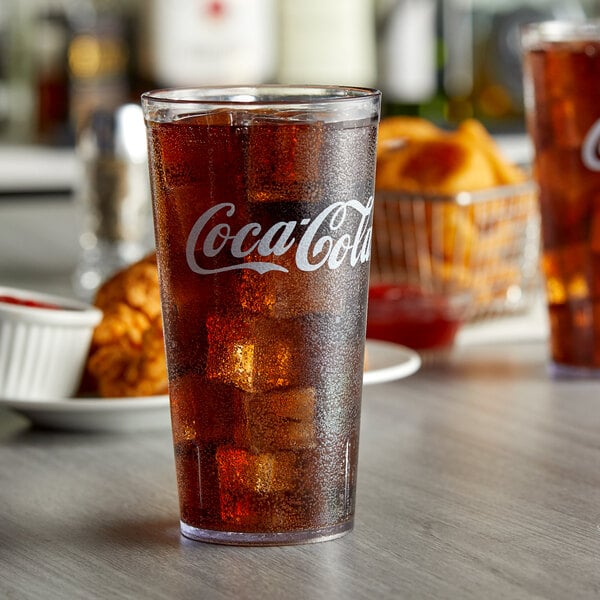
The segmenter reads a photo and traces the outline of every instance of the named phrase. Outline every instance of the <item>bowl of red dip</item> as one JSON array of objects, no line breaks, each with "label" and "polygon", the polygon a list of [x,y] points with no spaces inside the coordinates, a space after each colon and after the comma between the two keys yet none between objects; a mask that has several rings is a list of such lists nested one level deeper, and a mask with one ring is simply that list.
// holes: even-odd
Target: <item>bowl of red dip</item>
[{"label": "bowl of red dip", "polygon": [[457,333],[467,317],[471,299],[470,292],[442,291],[428,291],[416,285],[405,283],[374,283],[369,290],[369,297],[367,323],[367,338],[391,342],[405,346],[423,353],[448,349],[453,345]]},{"label": "bowl of red dip", "polygon": [[0,286],[0,397],[10,399],[54,399],[71,397],[77,390],[85,364],[94,329],[102,317],[102,313],[98,308],[74,299],[11,287]]}]

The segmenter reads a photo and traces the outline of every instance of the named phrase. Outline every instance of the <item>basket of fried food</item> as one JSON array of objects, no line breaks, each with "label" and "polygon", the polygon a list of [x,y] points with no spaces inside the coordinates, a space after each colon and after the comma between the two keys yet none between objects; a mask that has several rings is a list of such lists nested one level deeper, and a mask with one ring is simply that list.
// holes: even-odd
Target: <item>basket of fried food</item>
[{"label": "basket of fried food", "polygon": [[142,397],[167,393],[167,376],[156,255],[152,254],[117,272],[100,286],[93,304],[102,310],[104,316],[94,331],[80,391],[81,395],[98,395],[102,397]]},{"label": "basket of fried food", "polygon": [[476,120],[465,120],[453,131],[442,130],[429,121],[414,117],[390,117],[381,121],[378,146],[371,277],[372,284],[406,284],[430,292],[445,295],[468,292],[471,296],[469,320],[520,312],[529,306],[538,284],[540,228],[537,188],[524,169],[506,160],[487,130]]}]

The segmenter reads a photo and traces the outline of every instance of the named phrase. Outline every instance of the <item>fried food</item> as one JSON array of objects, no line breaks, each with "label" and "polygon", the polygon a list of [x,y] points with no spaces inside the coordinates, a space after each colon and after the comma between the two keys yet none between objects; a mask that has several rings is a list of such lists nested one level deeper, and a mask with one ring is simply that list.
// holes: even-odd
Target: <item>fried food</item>
[{"label": "fried food", "polygon": [[[392,277],[425,284],[432,289],[467,288],[472,289],[477,307],[474,314],[483,314],[489,305],[502,303],[522,282],[523,244],[531,217],[537,214],[537,199],[533,190],[516,187],[529,180],[524,170],[505,159],[494,140],[481,123],[473,119],[466,120],[453,131],[444,130],[423,119],[412,117],[392,117],[381,121],[377,160],[372,277],[375,281]],[[486,201],[473,201],[463,193],[487,192]]]},{"label": "fried food", "polygon": [[85,391],[94,392],[103,397],[143,396],[167,393],[167,378],[156,258],[153,254],[119,272],[101,286],[93,303],[103,310],[104,316],[94,333],[84,375]]},{"label": "fried food", "polygon": [[493,139],[481,123],[473,119],[466,120],[454,131],[443,130],[427,120],[416,117],[391,117],[381,121],[378,144],[377,171],[376,185],[378,189],[399,190],[444,195],[450,195],[465,191],[471,191],[524,182],[527,178],[524,171],[504,158]]},{"label": "fried food", "polygon": [[132,344],[124,338],[113,344],[98,346],[90,356],[88,363],[88,370],[95,378],[99,395],[103,397],[117,397],[146,396],[158,394],[163,394],[167,392],[166,368],[163,339],[162,320],[158,315],[143,332],[139,344]]},{"label": "fried food", "polygon": [[376,186],[381,189],[401,189],[407,191],[446,195],[454,194],[467,190],[474,190],[492,187],[498,183],[494,168],[482,151],[460,137],[440,134],[439,138],[413,140],[399,148],[387,152],[384,159],[379,161]]},{"label": "fried food", "polygon": [[160,314],[160,298],[158,286],[158,279],[156,258],[155,254],[151,254],[125,269],[120,271],[102,285],[96,295],[95,304],[104,311],[121,303],[125,304],[147,316],[149,319],[153,319]]},{"label": "fried food", "polygon": [[399,148],[406,142],[421,139],[435,138],[439,135],[440,131],[437,126],[425,119],[418,117],[413,117],[395,116],[381,120],[378,135],[378,156],[384,155],[388,151]]},{"label": "fried food", "polygon": [[480,122],[474,119],[469,119],[462,122],[456,131],[456,136],[481,149],[495,172],[496,178],[496,185],[508,185],[520,183],[526,181],[527,177],[525,173],[522,169],[508,161],[502,155],[497,145],[485,128]]}]

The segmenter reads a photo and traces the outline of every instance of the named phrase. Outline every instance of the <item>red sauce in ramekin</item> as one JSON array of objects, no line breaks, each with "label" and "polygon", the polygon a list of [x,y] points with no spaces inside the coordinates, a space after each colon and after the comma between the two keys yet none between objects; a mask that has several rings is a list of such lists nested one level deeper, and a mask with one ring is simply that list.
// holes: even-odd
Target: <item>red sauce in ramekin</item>
[{"label": "red sauce in ramekin", "polygon": [[43,302],[27,299],[4,295],[0,295],[0,302],[10,304],[21,306],[37,308],[51,309],[58,310],[63,310],[63,307],[54,304]]},{"label": "red sauce in ramekin", "polygon": [[417,287],[406,284],[381,284],[370,287],[367,323],[367,338],[392,342],[417,350],[443,348],[451,345],[462,322],[461,313],[452,307],[450,299],[440,294],[427,294]]}]

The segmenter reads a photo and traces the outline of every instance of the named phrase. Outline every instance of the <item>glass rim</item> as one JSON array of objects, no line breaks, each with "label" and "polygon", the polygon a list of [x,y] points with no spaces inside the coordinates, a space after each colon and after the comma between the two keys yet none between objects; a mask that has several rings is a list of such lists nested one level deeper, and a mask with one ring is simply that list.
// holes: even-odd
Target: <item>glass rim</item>
[{"label": "glass rim", "polygon": [[196,105],[209,104],[216,107],[304,106],[308,106],[318,103],[334,103],[360,101],[381,97],[381,91],[375,88],[339,85],[296,85],[274,84],[251,85],[197,86],[164,88],[152,90],[142,93],[141,98],[143,103],[148,103],[170,105]]},{"label": "glass rim", "polygon": [[588,40],[593,41],[600,40],[600,19],[570,20],[553,19],[527,23],[521,26],[520,30],[521,44],[525,50],[531,49],[541,44],[548,43],[552,43],[586,41]]}]

